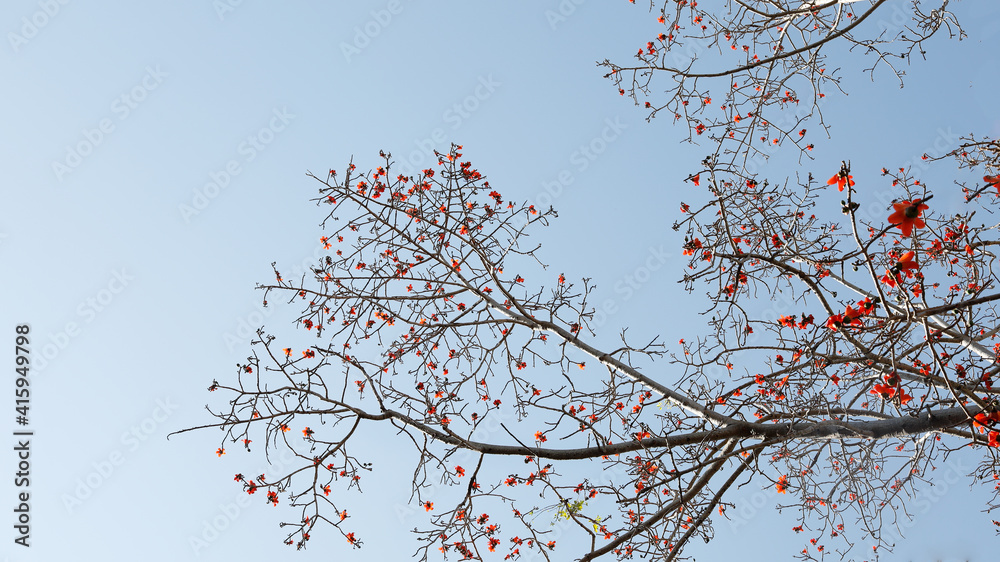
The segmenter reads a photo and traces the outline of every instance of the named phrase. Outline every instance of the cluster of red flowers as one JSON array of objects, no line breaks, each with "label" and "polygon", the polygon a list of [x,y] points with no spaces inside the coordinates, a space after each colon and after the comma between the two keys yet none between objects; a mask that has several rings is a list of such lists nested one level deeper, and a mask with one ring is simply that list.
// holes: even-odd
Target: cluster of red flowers
[{"label": "cluster of red flowers", "polygon": [[900,385],[900,377],[895,373],[883,376],[885,383],[875,384],[870,392],[880,396],[885,400],[889,400],[898,397],[900,405],[904,405],[912,399],[912,396],[907,394],[904,389]]},{"label": "cluster of red flowers", "polygon": [[914,275],[913,271],[918,270],[919,266],[915,259],[915,252],[909,251],[900,257],[896,264],[888,270],[881,280],[892,289],[903,282],[903,274],[907,278],[912,278]]},{"label": "cluster of red flowers", "polygon": [[875,305],[868,296],[865,299],[857,303],[857,310],[850,305],[847,306],[844,313],[831,316],[827,321],[826,326],[832,330],[837,330],[842,327],[846,326],[853,327],[863,327],[862,317],[873,314],[875,310]]}]

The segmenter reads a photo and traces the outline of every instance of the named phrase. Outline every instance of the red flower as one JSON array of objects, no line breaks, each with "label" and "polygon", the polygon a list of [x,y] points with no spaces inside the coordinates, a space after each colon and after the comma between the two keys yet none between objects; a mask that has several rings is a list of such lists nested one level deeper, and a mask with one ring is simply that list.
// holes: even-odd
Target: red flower
[{"label": "red flower", "polygon": [[871,391],[871,393],[880,395],[885,399],[890,399],[894,396],[896,391],[895,387],[887,384],[876,384]]},{"label": "red flower", "polygon": [[699,250],[703,247],[702,244],[698,238],[688,241],[686,241],[683,247],[682,255],[694,255],[698,249]]},{"label": "red flower", "polygon": [[852,178],[854,177],[848,174],[844,168],[842,170],[830,178],[827,183],[829,185],[837,185],[839,191],[843,191],[846,185],[854,187],[855,183]]},{"label": "red flower", "polygon": [[909,270],[915,270],[919,268],[919,266],[915,260],[914,262],[915,252],[909,251],[900,258],[896,266],[899,270],[907,274],[907,278],[912,277]]},{"label": "red flower", "polygon": [[829,318],[826,325],[829,329],[833,330],[837,330],[843,323],[843,315],[839,314],[838,315],[834,315]]},{"label": "red flower", "polygon": [[216,452],[219,457],[220,457],[225,454],[225,449],[223,448],[218,448]]},{"label": "red flower", "polygon": [[691,179],[695,186],[700,186],[700,173],[692,177]]},{"label": "red flower", "polygon": [[425,511],[429,512],[430,511],[433,509],[433,502],[431,502],[427,501],[429,502],[425,502],[424,507],[425,507]]},{"label": "red flower", "polygon": [[1000,432],[994,431],[990,431],[988,436],[989,438],[988,446],[993,447],[1000,447]]},{"label": "red flower", "polygon": [[919,264],[914,260],[915,254],[912,250],[903,255],[895,265],[883,276],[882,281],[891,287],[895,287],[897,284],[902,282],[901,273],[905,273],[907,278],[913,278],[912,270],[919,270]]},{"label": "red flower", "polygon": [[911,400],[912,400],[912,396],[906,393],[904,388],[899,388],[898,395],[901,405],[904,405]]},{"label": "red flower", "polygon": [[456,465],[455,470],[458,476],[461,477],[465,475],[465,470],[462,466],[457,466]]},{"label": "red flower", "polygon": [[990,185],[994,187],[998,190],[998,194],[1000,194],[1000,174],[992,176],[984,176],[983,179],[985,181]]},{"label": "red flower", "polygon": [[775,487],[778,493],[785,494],[788,487],[787,477],[783,474],[776,483]]},{"label": "red flower", "polygon": [[921,199],[915,199],[912,201],[903,201],[899,203],[893,203],[895,212],[888,217],[888,221],[892,224],[899,227],[903,236],[910,236],[912,232],[913,228],[922,228],[926,226],[925,222],[921,217],[922,211],[930,208],[925,204],[921,203]]}]

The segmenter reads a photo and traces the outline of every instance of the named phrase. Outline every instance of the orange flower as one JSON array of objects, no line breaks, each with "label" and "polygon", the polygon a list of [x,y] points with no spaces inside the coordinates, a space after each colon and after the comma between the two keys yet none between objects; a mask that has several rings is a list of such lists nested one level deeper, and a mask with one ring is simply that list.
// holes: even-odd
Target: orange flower
[{"label": "orange flower", "polygon": [[540,442],[544,442],[547,441],[547,437],[541,431],[537,431],[535,435],[535,440]]},{"label": "orange flower", "polygon": [[846,185],[853,186],[856,184],[853,180],[853,176],[848,174],[843,168],[842,170],[830,178],[827,183],[829,185],[837,185],[839,191],[843,191]]},{"label": "orange flower", "polygon": [[919,265],[915,260],[915,252],[910,251],[905,253],[891,269],[886,271],[885,277],[883,275],[882,281],[891,287],[895,287],[897,284],[902,282],[901,272],[905,274],[908,279],[913,277],[912,270],[919,270]]},{"label": "orange flower", "polygon": [[433,502],[431,502],[427,501],[429,502],[425,502],[424,507],[425,507],[425,511],[429,512],[430,511],[433,509]]},{"label": "orange flower", "polygon": [[225,449],[223,448],[218,448],[216,452],[219,457],[220,457],[225,454]]},{"label": "orange flower", "polygon": [[987,426],[995,422],[1000,422],[1000,411],[996,411],[988,414],[985,412],[980,412],[974,416],[973,426],[978,429],[980,433],[984,433]]},{"label": "orange flower", "polygon": [[903,236],[910,236],[914,228],[922,228],[926,226],[924,221],[921,217],[922,211],[928,209],[928,205],[921,203],[921,199],[915,199],[912,201],[903,201],[899,203],[892,203],[895,211],[888,219],[891,224],[899,227]]},{"label": "orange flower", "polygon": [[895,387],[887,384],[876,384],[871,391],[872,394],[877,394],[886,399],[891,399],[895,395],[896,391]]},{"label": "orange flower", "polygon": [[906,273],[907,277],[912,277],[911,270],[915,270],[919,268],[919,266],[915,260],[915,252],[909,251],[900,258],[896,266],[901,272]]},{"label": "orange flower", "polygon": [[776,483],[775,487],[778,493],[785,494],[788,487],[787,477],[783,474]]},{"label": "orange flower", "polygon": [[692,181],[695,186],[700,186],[700,174],[701,173],[697,174],[691,178]]},{"label": "orange flower", "polygon": [[842,322],[847,325],[860,327],[864,325],[860,317],[864,314],[860,308],[857,310],[853,309],[851,305],[848,305],[842,316],[843,318]]},{"label": "orange flower", "polygon": [[906,393],[904,388],[899,388],[898,395],[901,405],[904,405],[912,399],[912,396]]},{"label": "orange flower", "polygon": [[826,324],[827,328],[836,331],[843,323],[844,318],[842,314],[838,314],[830,317]]},{"label": "orange flower", "polygon": [[991,431],[988,436],[989,438],[988,446],[993,447],[1000,447],[1000,432],[995,431]]},{"label": "orange flower", "polygon": [[998,194],[1000,194],[1000,174],[992,176],[984,176],[983,179],[985,181],[990,185],[994,187],[998,190]]}]

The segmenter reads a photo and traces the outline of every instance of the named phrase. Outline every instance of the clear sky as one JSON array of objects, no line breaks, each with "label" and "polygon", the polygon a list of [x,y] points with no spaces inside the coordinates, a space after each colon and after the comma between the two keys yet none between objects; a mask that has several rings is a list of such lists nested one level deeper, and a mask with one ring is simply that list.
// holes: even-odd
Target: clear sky
[{"label": "clear sky", "polygon": [[[290,269],[315,256],[321,213],[308,202],[317,187],[304,173],[344,167],[352,154],[361,169],[375,164],[379,148],[423,168],[431,151],[455,142],[506,198],[544,203],[548,194],[561,217],[535,237],[547,262],[570,278],[591,277],[598,286],[595,302],[613,298],[620,309],[599,331],[596,344],[612,346],[623,326],[638,338],[660,334],[667,343],[696,335],[707,300],[680,291],[682,234],[669,229],[690,186],[683,182],[712,147],[678,143],[683,131],[662,118],[646,123],[645,112],[617,93],[594,61],[624,62],[660,28],[642,2],[578,0],[497,3],[399,0],[267,3],[259,0],[181,1],[152,5],[118,1],[8,0],[0,11],[2,88],[3,204],[0,208],[0,331],[7,339],[8,389],[13,383],[15,325],[31,325],[30,549],[13,544],[16,456],[14,397],[5,390],[0,425],[10,437],[1,461],[0,507],[5,508],[3,556],[12,561],[91,559],[202,560],[263,560],[289,554],[277,509],[256,496],[248,506],[233,474],[267,472],[260,451],[215,456],[219,434],[213,430],[165,439],[168,432],[211,421],[204,409],[213,377],[224,381],[249,351],[248,329],[283,318],[280,309],[264,319],[254,283],[271,279],[271,261]],[[934,38],[908,70],[904,89],[883,72],[869,82],[860,53],[837,60],[849,97],[832,93],[823,111],[833,139],[816,132],[814,160],[799,168],[766,169],[777,179],[800,172],[828,178],[848,158],[859,186],[884,167],[909,166],[938,141],[954,144],[961,133],[1000,135],[996,96],[1000,83],[1000,8],[991,2],[952,3],[970,38],[961,42]],[[300,560],[406,560],[416,548],[407,531],[425,522],[415,506],[408,507],[410,469],[394,470],[387,436],[371,434],[376,470],[363,496],[344,499],[366,548],[350,552],[340,535],[318,533]],[[985,494],[962,481],[937,487],[890,560],[990,560],[995,554],[992,525],[980,512]],[[773,514],[774,495],[750,485],[732,497],[754,506],[736,524],[717,523],[718,541],[690,550],[702,559],[772,560],[789,558],[803,547],[791,514]],[[614,289],[663,248],[665,264],[629,295]],[[946,198],[954,167],[947,162],[920,172]],[[578,470],[596,477],[597,464]],[[959,458],[954,471],[972,469]]]}]

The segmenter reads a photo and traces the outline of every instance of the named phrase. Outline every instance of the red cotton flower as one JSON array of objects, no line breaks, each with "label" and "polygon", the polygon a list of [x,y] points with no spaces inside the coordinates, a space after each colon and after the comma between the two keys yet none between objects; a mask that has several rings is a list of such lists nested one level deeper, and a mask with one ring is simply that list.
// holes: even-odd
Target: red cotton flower
[{"label": "red cotton flower", "polygon": [[225,449],[223,448],[218,448],[216,452],[216,454],[220,457],[225,454]]},{"label": "red cotton flower", "polygon": [[930,207],[920,201],[922,199],[915,199],[912,201],[903,201],[899,203],[893,203],[894,213],[888,217],[888,221],[893,225],[899,227],[903,236],[910,236],[914,228],[923,228],[927,225],[921,217],[922,212]]},{"label": "red cotton flower", "polygon": [[787,477],[783,474],[776,483],[775,486],[777,491],[782,494],[786,493],[788,486]]},{"label": "red cotton flower", "polygon": [[911,270],[919,269],[919,266],[915,260],[915,252],[909,251],[904,254],[899,260],[896,266],[901,272],[906,273],[907,277],[912,277]]},{"label": "red cotton flower", "polygon": [[998,195],[1000,195],[1000,174],[992,176],[984,176],[983,179],[988,185],[995,187],[998,191]]},{"label": "red cotton flower", "polygon": [[837,185],[839,191],[843,191],[846,185],[853,187],[856,183],[852,180],[853,176],[847,173],[846,167],[836,174],[829,179],[827,183],[829,185]]},{"label": "red cotton flower", "polygon": [[894,288],[897,284],[902,283],[902,274],[905,274],[906,278],[913,278],[913,271],[919,269],[919,265],[915,260],[915,252],[910,251],[905,253],[891,269],[887,270],[881,280],[890,287]]},{"label": "red cotton flower", "polygon": [[896,391],[895,387],[887,384],[875,384],[871,391],[872,394],[876,394],[887,400],[890,399],[895,395]]}]

